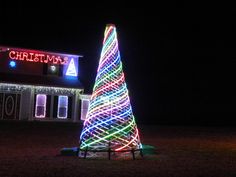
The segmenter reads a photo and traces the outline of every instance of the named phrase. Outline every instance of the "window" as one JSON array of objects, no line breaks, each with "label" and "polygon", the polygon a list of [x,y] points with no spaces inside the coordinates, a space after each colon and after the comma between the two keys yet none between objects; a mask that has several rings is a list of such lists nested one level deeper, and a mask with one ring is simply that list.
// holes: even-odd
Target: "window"
[{"label": "window", "polygon": [[81,120],[85,120],[86,118],[87,113],[90,101],[88,100],[90,99],[82,99],[81,108]]},{"label": "window", "polygon": [[47,98],[46,100],[47,96],[44,94],[37,94],[36,97],[36,102],[35,113],[35,117],[38,118],[45,118],[46,114],[46,102]]},{"label": "window", "polygon": [[68,118],[67,117],[68,107],[68,96],[59,96],[58,99],[58,105],[57,114],[57,118],[64,119]]}]

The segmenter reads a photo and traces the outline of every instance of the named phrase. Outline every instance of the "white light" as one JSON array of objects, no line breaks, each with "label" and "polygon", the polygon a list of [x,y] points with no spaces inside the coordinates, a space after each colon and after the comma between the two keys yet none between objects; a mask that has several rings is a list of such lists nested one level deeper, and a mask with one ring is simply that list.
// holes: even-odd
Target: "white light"
[{"label": "white light", "polygon": [[51,71],[54,72],[56,71],[56,66],[52,65],[53,66],[50,66]]},{"label": "white light", "polygon": [[67,70],[66,73],[67,76],[77,76],[77,73],[75,65],[74,60],[72,57]]},{"label": "white light", "polygon": [[38,94],[45,92],[46,93],[54,94],[58,94],[58,93],[62,95],[71,95],[75,94],[76,91],[81,92],[79,91],[83,91],[83,89],[69,88],[56,87],[32,85],[19,84],[5,83],[0,83],[0,90],[18,91],[22,91],[28,89],[35,89],[35,93]]}]

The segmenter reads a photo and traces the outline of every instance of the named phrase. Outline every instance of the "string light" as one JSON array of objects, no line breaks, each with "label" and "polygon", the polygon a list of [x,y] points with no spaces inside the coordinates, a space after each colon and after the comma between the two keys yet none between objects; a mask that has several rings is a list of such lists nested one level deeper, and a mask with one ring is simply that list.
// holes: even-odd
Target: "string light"
[{"label": "string light", "polygon": [[116,29],[114,25],[107,25],[105,31],[102,50],[101,54],[94,87],[90,102],[89,108],[80,138],[80,149],[83,150],[109,150],[108,149],[116,151],[127,150],[133,150],[142,148],[137,127],[131,106],[126,85],[119,52]]},{"label": "string light", "polygon": [[77,92],[82,93],[83,91],[83,89],[70,88],[54,87],[46,86],[30,85],[22,84],[4,83],[0,83],[0,90],[5,91],[23,91],[29,89],[34,89],[36,94],[45,93],[53,94],[66,95],[73,95],[77,93]]}]

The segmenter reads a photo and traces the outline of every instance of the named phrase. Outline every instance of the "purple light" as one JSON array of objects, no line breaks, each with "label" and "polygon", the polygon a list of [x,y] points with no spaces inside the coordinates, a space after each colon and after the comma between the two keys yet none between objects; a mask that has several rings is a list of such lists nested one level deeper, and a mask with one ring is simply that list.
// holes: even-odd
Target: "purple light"
[{"label": "purple light", "polygon": [[45,118],[46,114],[46,95],[44,94],[38,94],[36,97],[36,101],[35,116],[37,118]]},{"label": "purple light", "polygon": [[65,119],[67,118],[68,102],[68,96],[59,96],[58,99],[58,106],[57,117],[61,119]]},{"label": "purple light", "polygon": [[69,63],[68,67],[65,74],[67,76],[72,76],[77,77],[78,75],[76,67],[77,65],[74,59],[75,58],[71,58],[71,59]]}]

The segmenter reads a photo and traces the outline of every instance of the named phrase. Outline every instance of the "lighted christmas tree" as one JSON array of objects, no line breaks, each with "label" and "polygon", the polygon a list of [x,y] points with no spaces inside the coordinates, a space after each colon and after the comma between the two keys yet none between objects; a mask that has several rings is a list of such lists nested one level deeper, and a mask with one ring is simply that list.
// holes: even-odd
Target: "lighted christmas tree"
[{"label": "lighted christmas tree", "polygon": [[80,150],[93,151],[131,151],[139,150],[142,148],[137,127],[131,106],[125,81],[118,45],[117,35],[115,26],[112,23],[106,26],[104,35],[103,46],[101,54],[95,82],[86,119],[84,125],[80,138]]}]

